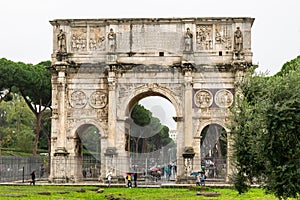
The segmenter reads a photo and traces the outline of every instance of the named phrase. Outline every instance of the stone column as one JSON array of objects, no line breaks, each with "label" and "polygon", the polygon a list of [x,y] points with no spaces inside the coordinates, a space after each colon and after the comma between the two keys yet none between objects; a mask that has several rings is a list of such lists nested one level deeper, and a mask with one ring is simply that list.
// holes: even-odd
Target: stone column
[{"label": "stone column", "polygon": [[184,101],[184,141],[185,147],[192,147],[193,134],[192,119],[192,78],[191,73],[192,73],[190,68],[186,69],[184,78],[185,82]]},{"label": "stone column", "polygon": [[65,125],[66,123],[66,83],[65,70],[65,66],[62,66],[60,70],[58,72],[58,87],[57,85],[58,91],[58,124],[59,128],[58,131],[58,135],[57,148],[65,148],[66,129]]},{"label": "stone column", "polygon": [[115,72],[114,70],[110,70],[108,73],[108,86],[109,90],[108,99],[108,138],[107,143],[108,141],[108,147],[115,147],[115,143],[116,125],[116,97]]},{"label": "stone column", "polygon": [[109,90],[108,99],[108,121],[107,148],[105,154],[105,165],[106,173],[111,172],[114,177],[116,174],[116,165],[115,167],[117,156],[117,150],[115,146],[116,142],[115,140],[116,138],[116,101],[117,103],[116,96],[116,87],[115,82],[116,84],[115,73],[115,67],[116,66],[112,65],[109,67],[108,78],[108,86]]},{"label": "stone column", "polygon": [[58,73],[57,82],[57,117],[58,123],[57,132],[55,140],[56,144],[56,148],[52,150],[51,155],[53,155],[51,162],[52,169],[51,170],[51,181],[56,182],[66,182],[67,180],[68,169],[67,168],[67,157],[68,153],[66,149],[66,126],[65,128],[66,122],[66,79],[65,75],[68,65],[67,63],[63,62],[58,62],[54,67]]}]

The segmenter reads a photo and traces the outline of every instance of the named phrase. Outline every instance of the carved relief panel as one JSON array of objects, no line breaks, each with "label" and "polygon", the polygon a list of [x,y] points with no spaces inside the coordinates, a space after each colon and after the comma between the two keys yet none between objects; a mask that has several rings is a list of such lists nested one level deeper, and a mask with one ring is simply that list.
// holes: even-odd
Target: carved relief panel
[{"label": "carved relief panel", "polygon": [[103,108],[107,105],[108,101],[107,93],[103,91],[95,91],[97,92],[93,92],[90,96],[89,101],[90,106],[94,108]]},{"label": "carved relief panel", "polygon": [[89,40],[89,50],[94,51],[98,50],[100,51],[104,51],[105,49],[105,31],[104,27],[90,27]]},{"label": "carved relief panel", "polygon": [[213,49],[213,25],[197,25],[196,28],[196,46],[197,50],[208,50]]},{"label": "carved relief panel", "polygon": [[107,90],[103,90],[86,90],[85,91],[79,90],[69,90],[68,95],[69,102],[71,107],[76,108],[80,108],[84,107],[87,103],[88,102],[91,107],[96,108],[102,108],[106,106],[108,101]]},{"label": "carved relief panel", "polygon": [[87,98],[86,94],[82,91],[72,91],[74,92],[70,92],[69,98],[69,102],[71,106],[71,107],[76,108],[81,108],[85,107],[85,106],[87,102]]},{"label": "carved relief panel", "polygon": [[211,92],[207,90],[200,90],[196,92],[194,96],[194,103],[195,103],[197,107],[203,108],[207,108],[211,106],[213,102],[213,96]]},{"label": "carved relief panel", "polygon": [[231,25],[217,25],[219,24],[215,25],[215,43],[216,49],[225,49],[230,50],[232,47],[232,36]]},{"label": "carved relief panel", "polygon": [[230,107],[233,103],[233,95],[229,90],[223,89],[218,91],[217,91],[215,95],[215,102],[218,106],[222,108],[226,108]]},{"label": "carved relief panel", "polygon": [[87,34],[87,29],[85,28],[72,28],[71,33],[71,50],[74,51],[85,51],[87,48],[87,40],[86,42]]}]

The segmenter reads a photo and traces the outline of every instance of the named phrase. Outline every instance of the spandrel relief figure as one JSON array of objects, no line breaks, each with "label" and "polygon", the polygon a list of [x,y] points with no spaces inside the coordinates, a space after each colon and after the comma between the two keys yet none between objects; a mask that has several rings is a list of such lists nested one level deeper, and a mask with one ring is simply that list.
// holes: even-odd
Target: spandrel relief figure
[{"label": "spandrel relief figure", "polygon": [[188,51],[188,52],[192,51],[192,43],[193,35],[190,30],[190,28],[187,28],[187,30],[184,37],[185,47],[184,51]]},{"label": "spandrel relief figure", "polygon": [[58,35],[57,36],[58,48],[58,52],[61,53],[65,53],[67,52],[66,45],[66,36],[62,29],[60,29],[60,31]]},{"label": "spandrel relief figure", "polygon": [[241,29],[240,31],[240,27],[237,27],[236,31],[234,33],[234,51],[239,52],[241,52],[243,48],[243,35]]},{"label": "spandrel relief figure", "polygon": [[108,51],[111,52],[115,52],[116,48],[116,35],[112,28],[111,28],[109,33],[108,34],[108,49],[109,47]]}]

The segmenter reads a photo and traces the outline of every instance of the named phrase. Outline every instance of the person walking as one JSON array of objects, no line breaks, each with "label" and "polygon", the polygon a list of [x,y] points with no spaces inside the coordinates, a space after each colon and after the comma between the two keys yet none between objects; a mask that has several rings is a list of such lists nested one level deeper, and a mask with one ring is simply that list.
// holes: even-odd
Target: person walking
[{"label": "person walking", "polygon": [[205,184],[206,176],[204,172],[201,174],[201,187],[202,185],[205,186]]},{"label": "person walking", "polygon": [[199,172],[196,176],[196,186],[200,186],[200,179]]},{"label": "person walking", "polygon": [[110,187],[111,183],[111,178],[112,178],[111,176],[111,172],[110,171],[107,175],[108,184],[107,187]]},{"label": "person walking", "polygon": [[30,185],[35,185],[36,172],[34,169],[31,174],[29,175],[31,175],[31,179],[32,179],[30,183]]},{"label": "person walking", "polygon": [[128,188],[132,188],[131,175],[129,174],[127,174]]}]

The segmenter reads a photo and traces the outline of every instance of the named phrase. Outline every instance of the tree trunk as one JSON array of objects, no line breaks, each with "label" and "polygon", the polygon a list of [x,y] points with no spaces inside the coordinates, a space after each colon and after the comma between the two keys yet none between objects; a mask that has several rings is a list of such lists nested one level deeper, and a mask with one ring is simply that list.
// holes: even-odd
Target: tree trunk
[{"label": "tree trunk", "polygon": [[41,123],[43,112],[40,112],[35,115],[36,117],[36,121],[37,119],[36,123],[35,136],[35,138],[33,152],[33,156],[36,156],[37,152],[39,137],[40,132],[41,128]]}]

